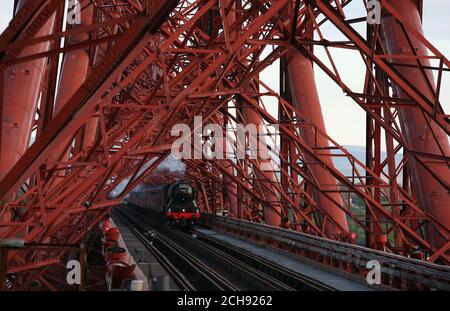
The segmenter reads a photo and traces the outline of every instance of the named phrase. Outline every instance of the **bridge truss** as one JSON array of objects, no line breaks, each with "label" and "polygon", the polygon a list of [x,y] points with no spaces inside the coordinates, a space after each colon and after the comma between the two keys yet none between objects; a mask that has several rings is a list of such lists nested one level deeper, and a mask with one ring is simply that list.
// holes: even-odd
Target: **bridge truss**
[{"label": "bridge truss", "polygon": [[[367,11],[363,10],[353,17],[355,0],[167,0],[80,0],[80,22],[70,25],[63,1],[56,0],[18,0],[14,17],[0,38],[0,112],[3,124],[0,128],[0,198],[0,240],[20,239],[25,241],[25,249],[8,251],[6,285],[8,289],[27,289],[34,279],[51,287],[48,270],[65,268],[68,251],[60,245],[79,245],[89,230],[136,186],[150,176],[171,153],[171,147],[177,138],[171,135],[172,126],[186,123],[195,134],[194,116],[201,116],[203,124],[235,125],[239,123],[261,125],[266,136],[262,144],[276,160],[268,160],[264,157],[237,159],[238,148],[250,149],[250,137],[240,146],[233,126],[223,146],[216,146],[229,156],[224,159],[184,159],[187,176],[198,186],[202,211],[215,214],[226,211],[228,216],[278,226],[354,244],[357,229],[364,234],[367,247],[444,264],[449,262],[450,199],[449,194],[450,171],[449,118],[439,102],[450,66],[450,61],[424,37],[421,26],[422,1],[381,0],[382,14],[379,24],[367,24]],[[366,161],[358,160],[326,132],[313,70],[323,70],[366,114]],[[356,71],[364,87],[356,88],[335,59],[342,50],[365,65]],[[263,80],[261,72],[279,62],[280,86],[276,89]],[[342,172],[334,164],[337,159],[347,162],[352,172]],[[352,208],[354,199],[363,202],[363,211]],[[125,185],[117,196],[109,195],[119,185]],[[38,250],[32,245],[47,245],[46,251]],[[335,116],[343,122],[352,122],[343,116]],[[201,137],[207,142],[211,136]]]}]

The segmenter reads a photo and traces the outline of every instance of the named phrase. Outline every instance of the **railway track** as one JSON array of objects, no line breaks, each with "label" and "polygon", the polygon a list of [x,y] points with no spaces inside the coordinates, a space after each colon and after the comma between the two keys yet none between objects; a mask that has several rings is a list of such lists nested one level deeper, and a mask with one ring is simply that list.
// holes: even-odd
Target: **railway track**
[{"label": "railway track", "polygon": [[196,249],[198,253],[207,254],[220,265],[224,266],[228,269],[241,276],[245,280],[254,285],[255,285],[264,290],[287,291],[292,291],[296,289],[263,272],[254,268],[251,266],[219,249],[210,244],[204,242],[194,238],[190,235],[180,231],[174,231],[170,233],[185,245],[192,249]]},{"label": "railway track", "polygon": [[[239,289],[236,287],[219,273],[210,268],[205,262],[194,256],[184,248],[167,237],[160,234],[155,235],[153,239],[150,238],[148,233],[154,230],[142,221],[134,216],[126,215],[121,211],[116,211],[114,216],[118,216],[122,222],[131,229],[133,233],[137,233],[138,240],[143,240],[146,247],[150,246],[153,249],[157,249],[160,253],[165,255],[158,260],[164,266],[169,263],[170,269],[167,270],[177,284],[183,290],[202,290],[235,291]],[[183,272],[180,272],[181,268]]]},{"label": "railway track", "polygon": [[[198,232],[194,235],[178,230],[170,229],[149,217],[127,209],[126,213],[122,210],[116,209],[115,213],[133,232],[137,232],[138,239],[146,241],[145,245],[157,249],[161,254],[161,264],[169,258],[171,262],[167,271],[175,274],[174,280],[183,290],[247,290],[251,289],[264,290],[285,291],[306,290],[313,291],[336,290],[331,287],[316,281],[254,254],[217,239]],[[147,233],[156,230],[159,234],[154,235],[153,244],[149,240]]]},{"label": "railway track", "polygon": [[203,233],[197,232],[197,236],[199,240],[212,246],[218,249],[256,269],[274,278],[296,290],[334,291],[337,289],[306,276],[289,269],[248,251],[244,249],[238,249],[233,245]]},{"label": "railway track", "polygon": [[232,232],[245,240],[251,237],[253,241],[263,240],[291,251],[282,251],[289,255],[295,254],[293,257],[312,265],[321,264],[314,259],[315,255],[321,257],[323,261],[336,262],[343,266],[352,267],[347,272],[336,268],[332,268],[336,272],[345,277],[357,280],[362,280],[360,272],[365,271],[368,261],[377,260],[381,265],[381,273],[385,275],[379,288],[385,290],[399,289],[404,290],[433,290],[446,291],[450,290],[450,270],[448,266],[411,258],[395,254],[316,236],[281,228],[277,228],[263,224],[252,223],[248,221],[207,214],[202,214],[201,219],[208,228],[215,228],[223,232]]},{"label": "railway track", "polygon": [[165,269],[170,275],[175,282],[181,290],[186,291],[192,291],[196,289],[189,280],[168,260],[166,256],[153,245],[153,241],[150,239],[148,235],[143,233],[137,228],[135,223],[131,221],[120,212],[115,212],[114,216],[119,218],[122,223],[130,229],[130,230],[136,237],[150,252],[156,259]]}]

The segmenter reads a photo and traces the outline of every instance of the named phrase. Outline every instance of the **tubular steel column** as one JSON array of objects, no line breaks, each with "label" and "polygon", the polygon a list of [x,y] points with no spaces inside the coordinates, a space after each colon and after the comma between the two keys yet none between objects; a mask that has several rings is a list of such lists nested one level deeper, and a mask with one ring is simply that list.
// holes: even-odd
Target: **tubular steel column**
[{"label": "tubular steel column", "polygon": [[[55,103],[54,116],[56,116],[83,83],[85,80],[89,70],[90,58],[89,48],[85,48],[83,49],[79,49],[66,53],[63,61],[57,95]],[[80,12],[81,18],[81,24],[69,26],[73,29],[85,27],[92,24],[93,20],[93,16],[94,6],[86,0],[81,2],[82,11]],[[89,34],[86,32],[72,34],[68,39],[68,44],[73,45],[89,39]],[[55,152],[53,156],[58,157],[60,156],[60,152]],[[63,149],[67,142],[60,147]]]},{"label": "tubular steel column", "polygon": [[[0,172],[0,181],[28,148],[34,118],[40,95],[41,85],[45,71],[47,61],[46,57],[34,60],[9,66],[5,69],[3,90],[4,88],[2,113],[3,113],[1,137]],[[48,51],[50,45],[49,41],[32,45],[23,49],[23,51],[17,57],[36,54]],[[41,28],[37,33],[35,37],[41,37],[52,33],[54,24],[54,15]],[[28,0],[20,0],[17,4],[16,14],[20,9]]]},{"label": "tubular steel column", "polygon": [[[238,210],[238,201],[237,186],[235,182],[230,178],[226,176],[224,176],[224,181],[227,186],[225,194],[228,202],[229,202],[231,210],[231,215],[236,218],[240,218],[240,214]],[[230,175],[234,175],[233,166],[228,162],[232,160],[225,160],[220,162],[220,163],[224,168]],[[230,148],[227,140],[226,139],[224,148],[226,153],[229,148]]]},{"label": "tubular steel column", "polygon": [[[230,205],[231,213],[229,213],[229,216],[237,218],[240,218],[240,213],[238,209],[238,203],[237,186],[235,182],[229,177],[225,175],[224,177],[224,181],[226,188],[225,196]],[[222,149],[218,152],[223,154],[225,160],[220,160],[219,163],[230,175],[234,175],[233,166],[228,162],[232,160],[227,160],[227,156],[233,151],[229,143],[228,138],[228,134],[226,126],[227,124],[227,118],[219,116],[219,120],[223,126],[224,133],[226,134],[223,142],[223,146],[218,146]],[[226,11],[231,5],[231,0],[225,0],[220,3],[222,5],[220,13],[224,14],[223,19],[225,24],[224,27],[229,27],[229,25],[233,24],[236,18],[234,11]],[[213,15],[208,15],[207,20],[204,24],[205,32],[207,33],[209,32],[208,27],[212,27],[210,26],[213,25]],[[235,38],[235,33],[232,33],[232,37]],[[227,107],[223,109],[228,109]]]},{"label": "tubular steel column", "polygon": [[[256,183],[260,182],[259,183],[263,185],[268,189],[273,189],[272,182],[276,182],[276,177],[274,173],[272,164],[270,160],[266,160],[269,158],[266,150],[260,149],[258,148],[257,152],[258,160],[257,160],[260,165],[261,173],[255,172],[257,180]],[[278,198],[273,193],[267,193],[265,200],[270,202],[273,207],[269,206],[264,206],[264,219],[265,223],[275,226],[281,226],[281,207],[279,203]],[[252,124],[259,128],[263,123],[261,116],[255,111],[247,108],[243,108],[242,112],[244,119],[245,125]],[[263,139],[260,136],[259,139]]]},{"label": "tubular steel column", "polygon": [[[264,220],[267,224],[275,226],[281,226],[281,207],[278,203],[278,200],[276,196],[268,193],[265,199],[271,202],[274,208],[265,206],[263,210],[264,214]],[[276,182],[276,177],[273,171],[272,163],[268,160],[257,159],[263,169],[261,174],[256,172],[257,178],[259,182],[269,189],[273,189],[271,182]],[[259,126],[264,123],[258,113],[250,109],[241,109],[245,124],[254,124],[259,130]],[[222,3],[224,7],[223,12],[228,8],[236,10],[237,8],[241,8],[241,3],[233,5],[231,0],[223,0]],[[229,27],[231,25],[236,21],[236,14],[233,12],[229,12],[225,20]],[[229,40],[232,41],[236,39],[236,33],[232,32]],[[261,155],[262,150],[258,150],[258,154]],[[267,159],[268,154],[262,156]],[[251,90],[250,86],[246,87]]]},{"label": "tubular steel column", "polygon": [[[313,124],[319,129],[325,132],[325,126],[318,94],[315,82],[314,74],[311,62],[304,56],[293,48],[288,51],[287,60],[289,82],[294,103],[296,108],[303,114],[306,124]],[[338,208],[336,204],[322,194],[314,192],[315,199],[339,225],[339,227],[328,221],[325,226],[326,235],[330,237],[338,237],[349,232],[347,221],[344,212]],[[319,165],[310,164],[308,166],[311,173],[318,184],[322,186],[324,190],[329,190],[336,191],[329,194],[338,204],[342,204],[342,198],[338,191],[339,185],[336,179],[325,169]],[[316,152],[323,155],[322,160],[332,167],[333,165],[331,157],[325,155],[330,153],[328,149],[328,142],[319,135],[315,135],[314,127],[305,126],[302,130],[305,141],[312,147],[320,147]],[[314,160],[305,156],[306,162],[314,162]]]},{"label": "tubular steel column", "polygon": [[[72,51],[65,54],[62,66],[59,84],[54,113],[56,115],[73,95],[75,92],[82,84],[85,80],[89,65],[89,53],[88,49],[79,49]],[[93,14],[93,6],[91,5],[86,6],[87,1],[85,1],[80,3],[83,8],[81,12],[81,25],[72,25],[72,29],[74,29],[92,24]],[[85,32],[77,33],[70,36],[67,42],[72,45],[79,43],[85,40],[89,39],[89,35]]]},{"label": "tubular steel column", "polygon": [[[225,133],[222,146],[220,145],[216,146],[218,153],[223,155],[223,159],[217,161],[220,166],[231,175],[234,176],[234,172],[233,167],[230,162],[233,160],[227,158],[233,151],[229,143],[228,138],[228,134],[226,124],[228,119],[220,115],[217,116],[218,122],[222,123],[223,129],[223,133]],[[224,174],[223,179],[225,186],[225,196],[230,206],[229,217],[240,218],[237,203],[238,202],[237,187],[236,183],[228,176]]]},{"label": "tubular steel column", "polygon": [[[413,56],[389,60],[395,64],[413,65],[411,69],[406,66],[396,66],[397,70],[417,89],[430,100],[435,101],[436,86],[432,72],[423,68],[431,65],[428,59],[414,59],[414,54],[424,55],[427,50],[426,46],[398,23],[391,15],[382,17],[382,25],[387,46],[388,52],[394,55]],[[401,109],[399,115],[405,138],[411,151],[420,153],[450,156],[450,148],[447,134],[432,121],[425,117],[418,108],[414,107],[410,109]],[[430,175],[431,174],[410,155],[409,160],[413,185],[420,206],[435,217],[450,230],[450,197],[446,188]],[[421,19],[416,1],[392,0],[387,2],[392,6],[410,23],[414,26],[417,31],[423,34]],[[428,231],[428,240],[434,247],[439,247],[449,242],[439,237],[434,229]],[[394,90],[399,98],[406,99],[410,98],[403,91],[394,84]],[[416,69],[419,61],[423,71]],[[442,170],[448,170],[448,167],[442,167]]]}]

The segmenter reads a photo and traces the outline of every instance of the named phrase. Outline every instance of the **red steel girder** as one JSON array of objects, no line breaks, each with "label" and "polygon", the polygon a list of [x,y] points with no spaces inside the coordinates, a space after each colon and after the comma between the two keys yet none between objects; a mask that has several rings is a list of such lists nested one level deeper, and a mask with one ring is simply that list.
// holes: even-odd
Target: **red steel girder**
[{"label": "red steel girder", "polygon": [[[315,191],[325,197],[350,220],[371,234],[396,234],[396,241],[372,247],[384,247],[387,251],[410,254],[408,247],[420,247],[435,261],[448,262],[448,243],[439,248],[432,244],[420,229],[430,225],[443,239],[448,241],[448,229],[417,202],[411,190],[394,182],[398,175],[409,167],[406,161],[365,166],[327,135],[319,124],[305,122],[303,115],[288,98],[282,98],[260,80],[259,73],[286,53],[291,44],[322,68],[365,109],[379,130],[384,130],[393,141],[389,152],[391,157],[402,148],[411,151],[398,124],[398,110],[402,108],[401,101],[379,91],[383,78],[368,80],[374,85],[360,94],[347,87],[335,68],[329,69],[315,54],[309,46],[325,44],[324,38],[311,42],[302,37],[304,21],[309,18],[311,31],[319,33],[321,25],[328,21],[335,23],[339,31],[349,37],[346,47],[363,53],[366,66],[371,69],[375,64],[390,81],[400,78],[394,66],[387,61],[389,55],[374,54],[369,41],[353,31],[344,18],[347,1],[334,8],[328,2],[254,1],[209,1],[174,1],[172,8],[165,5],[155,14],[144,1],[130,1],[128,6],[98,7],[98,14],[107,14],[112,21],[103,21],[89,30],[95,37],[85,42],[91,47],[90,60],[93,70],[87,74],[86,79],[18,163],[0,183],[0,194],[16,194],[21,187],[24,194],[8,200],[3,208],[16,216],[2,220],[3,237],[23,236],[30,241],[48,241],[57,236],[74,244],[82,238],[85,230],[95,225],[99,218],[156,168],[167,156],[174,138],[170,136],[170,127],[178,123],[192,124],[193,116],[204,116],[203,122],[215,121],[223,124],[224,120],[242,121],[242,110],[248,110],[267,123],[280,125],[281,133],[290,146],[290,156],[280,154],[283,166],[275,165],[270,174],[264,174],[259,160],[225,161],[189,160],[187,174],[199,185],[204,209],[213,212],[237,207],[236,216],[262,222],[265,209],[281,206],[280,215],[286,217],[293,212],[291,228],[343,240],[349,237],[324,231],[324,225],[332,223],[339,227],[339,221],[310,194]],[[406,84],[411,99],[419,109],[440,126],[443,114],[439,107],[432,116],[420,91]],[[373,226],[351,210],[347,201],[336,199],[347,193],[360,197],[366,205]],[[346,176],[325,159],[342,157],[351,163],[352,176]],[[311,168],[318,167],[340,183],[330,186],[315,178]],[[428,155],[415,153],[414,157],[431,172],[435,180],[449,170],[440,172],[423,158]],[[91,144],[81,144],[84,129],[91,120],[97,128]],[[266,95],[277,101],[277,109],[290,118],[281,120],[270,111],[273,105],[263,102]],[[18,270],[24,262],[20,255],[12,253],[11,262]],[[126,187],[116,199],[108,195],[122,182]],[[306,129],[318,136],[314,143],[306,141],[303,133]],[[236,190],[227,195],[223,184],[236,184]],[[57,40],[74,30],[68,30],[45,40]],[[128,13],[137,16],[131,23],[123,19]],[[231,139],[229,153],[236,152],[235,140]],[[263,54],[264,48],[274,48],[269,55]],[[375,32],[375,42],[381,42],[379,33]],[[382,166],[389,169],[388,182]],[[384,112],[372,108],[378,105]],[[439,161],[449,161],[437,155]],[[57,156],[49,162],[52,154]],[[242,104],[239,112],[238,101]]]}]

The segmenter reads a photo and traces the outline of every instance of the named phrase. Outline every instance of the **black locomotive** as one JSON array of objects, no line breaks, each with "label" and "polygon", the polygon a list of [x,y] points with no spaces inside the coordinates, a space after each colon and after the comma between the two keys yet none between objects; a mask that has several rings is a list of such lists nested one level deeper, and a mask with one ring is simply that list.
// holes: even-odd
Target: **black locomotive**
[{"label": "black locomotive", "polygon": [[185,181],[178,181],[170,184],[156,185],[149,185],[141,187],[138,191],[132,191],[126,199],[127,204],[135,205],[140,207],[152,214],[156,214],[166,220],[169,226],[191,227],[200,219],[200,211],[197,205],[197,189]]}]

